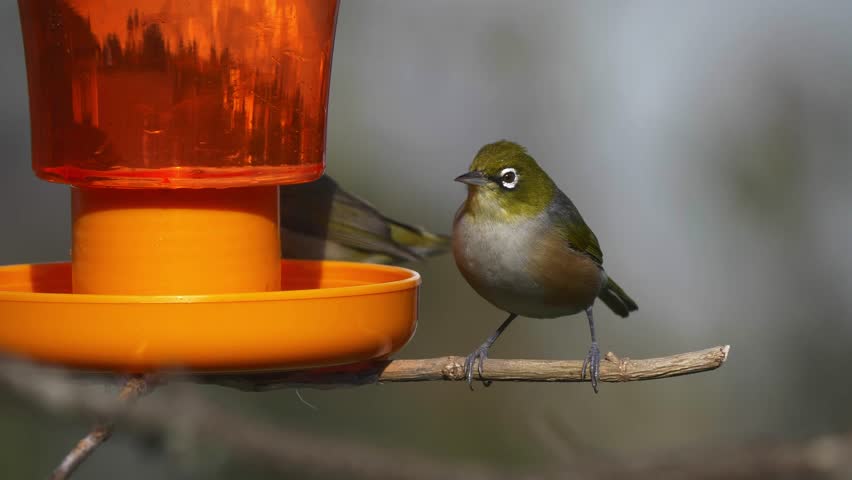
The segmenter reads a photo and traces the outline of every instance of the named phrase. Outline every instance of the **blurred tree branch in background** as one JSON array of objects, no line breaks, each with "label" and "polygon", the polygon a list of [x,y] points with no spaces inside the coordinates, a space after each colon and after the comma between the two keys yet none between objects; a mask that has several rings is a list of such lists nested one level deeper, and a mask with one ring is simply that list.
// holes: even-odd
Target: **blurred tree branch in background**
[{"label": "blurred tree branch in background", "polygon": [[[88,434],[77,443],[51,475],[50,480],[64,480],[70,477],[73,473],[98,447],[109,439],[115,429],[115,423],[111,418],[97,423]],[[130,377],[118,393],[118,401],[128,408],[137,400],[151,391],[156,386],[153,378],[142,375]]]},{"label": "blurred tree branch in background", "polygon": [[[388,360],[367,369],[338,367],[313,371],[253,374],[192,376],[173,374],[129,377],[116,397],[110,397],[81,379],[105,380],[104,375],[81,376],[62,369],[45,367],[12,360],[0,360],[0,385],[36,405],[56,413],[93,416],[103,419],[68,454],[51,478],[55,480],[66,479],[95,449],[110,437],[116,421],[122,421],[133,430],[158,436],[179,435],[196,443],[213,443],[225,448],[243,461],[258,464],[279,472],[309,471],[319,474],[410,480],[431,479],[507,479],[564,477],[567,472],[510,472],[481,465],[441,462],[415,454],[370,447],[351,442],[320,437],[265,424],[253,419],[235,414],[210,402],[186,386],[187,382],[206,383],[257,391],[300,386],[323,388],[373,383],[445,380],[458,381],[464,379],[463,356],[418,360]],[[656,379],[711,370],[723,365],[730,347],[722,346],[665,357],[641,360],[621,359],[610,353],[602,364],[601,381],[618,382]],[[775,449],[763,453],[764,464],[731,465],[731,455],[709,466],[684,457],[684,463],[678,463],[675,456],[665,456],[665,462],[628,461],[606,466],[592,462],[564,467],[582,478],[640,477],[645,474],[691,475],[695,472],[717,472],[729,479],[735,465],[747,472],[771,465]],[[582,381],[581,361],[509,360],[488,359],[484,368],[488,380],[552,382]],[[164,389],[157,395],[129,408],[139,398],[164,383],[180,383],[176,387]],[[815,465],[808,456],[791,463],[790,452],[786,451],[784,461],[797,468]],[[838,460],[821,455],[819,459]]]},{"label": "blurred tree branch in background", "polygon": [[223,447],[231,454],[247,463],[260,465],[273,471],[289,474],[301,471],[309,471],[317,475],[410,480],[433,479],[490,479],[513,478],[484,467],[460,464],[443,464],[415,454],[369,447],[354,442],[325,438],[266,424],[215,405],[184,384],[162,389],[157,394],[129,408],[126,402],[117,397],[105,395],[103,389],[91,388],[92,384],[80,381],[63,370],[40,367],[25,363],[8,361],[0,363],[0,384],[30,403],[58,414],[94,416],[119,421],[133,431],[156,436],[178,436],[197,445],[208,443]]}]

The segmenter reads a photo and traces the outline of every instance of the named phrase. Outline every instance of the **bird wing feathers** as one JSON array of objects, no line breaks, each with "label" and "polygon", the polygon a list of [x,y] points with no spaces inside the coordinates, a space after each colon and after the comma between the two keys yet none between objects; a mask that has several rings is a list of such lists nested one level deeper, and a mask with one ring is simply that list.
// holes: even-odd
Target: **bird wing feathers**
[{"label": "bird wing feathers", "polygon": [[[362,261],[366,258],[373,262],[384,263],[415,260],[431,255],[446,252],[450,246],[448,237],[430,233],[420,228],[400,223],[385,216],[369,203],[341,189],[336,182],[326,175],[311,183],[280,187],[281,227],[285,235],[282,254],[288,258],[329,258],[330,252],[350,252],[333,258]],[[288,233],[297,233],[299,240],[288,247],[286,237]]]},{"label": "bird wing feathers", "polygon": [[599,265],[603,265],[603,254],[595,235],[585,222],[577,209],[568,197],[558,190],[550,209],[550,218],[559,233],[572,249],[586,255],[592,259]]},{"label": "bird wing feathers", "polygon": [[[603,255],[597,239],[592,230],[588,227],[571,201],[560,190],[551,210],[551,221],[558,225],[557,230],[572,249],[581,253],[592,259],[598,266],[602,267],[603,261]],[[629,313],[638,310],[637,304],[613,279],[608,277],[600,290],[599,297],[613,312],[622,317],[627,317]]]}]

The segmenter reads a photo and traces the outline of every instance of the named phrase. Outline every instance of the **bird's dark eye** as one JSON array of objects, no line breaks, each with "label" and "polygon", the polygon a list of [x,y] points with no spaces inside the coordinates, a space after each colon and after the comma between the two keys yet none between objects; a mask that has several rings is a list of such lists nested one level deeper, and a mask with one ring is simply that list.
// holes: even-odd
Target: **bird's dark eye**
[{"label": "bird's dark eye", "polygon": [[518,182],[518,176],[517,171],[513,168],[504,168],[500,173],[500,181],[503,187],[507,189],[511,189],[515,188]]}]

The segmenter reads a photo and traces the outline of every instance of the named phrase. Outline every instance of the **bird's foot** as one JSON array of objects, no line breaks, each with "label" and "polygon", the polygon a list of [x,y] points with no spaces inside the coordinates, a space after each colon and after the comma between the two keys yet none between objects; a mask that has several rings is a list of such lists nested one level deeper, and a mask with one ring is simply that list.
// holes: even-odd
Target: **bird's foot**
[{"label": "bird's foot", "polygon": [[[476,350],[466,357],[465,368],[466,380],[471,390],[474,390],[472,385],[473,379],[474,365],[476,365],[479,376],[484,386],[487,387],[491,385],[491,381],[485,380],[483,376],[483,362],[487,359],[489,346],[484,344],[479,347]],[[477,360],[479,361],[477,365]]]},{"label": "bird's foot", "polygon": [[588,353],[583,362],[581,373],[581,379],[586,379],[587,366],[589,370],[590,379],[594,392],[598,394],[598,383],[600,375],[600,359],[601,359],[599,346],[596,341],[593,341],[588,352]]}]

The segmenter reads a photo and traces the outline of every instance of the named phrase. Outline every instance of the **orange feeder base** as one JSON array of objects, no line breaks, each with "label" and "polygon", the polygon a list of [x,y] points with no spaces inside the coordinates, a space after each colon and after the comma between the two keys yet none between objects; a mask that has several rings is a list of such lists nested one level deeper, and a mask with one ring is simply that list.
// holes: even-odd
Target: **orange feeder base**
[{"label": "orange feeder base", "polygon": [[[0,267],[0,351],[34,360],[85,369],[136,372],[169,369],[222,372],[297,369],[355,363],[388,356],[402,348],[415,332],[420,277],[416,272],[396,267],[341,262],[291,261],[278,262],[282,291],[204,295],[113,295],[72,293],[72,266],[67,263],[10,266]],[[115,270],[123,272],[123,266],[117,263]]]},{"label": "orange feeder base", "polygon": [[72,188],[73,234],[72,263],[0,266],[0,352],[75,368],[133,373],[167,369],[221,372],[299,369],[356,363],[386,357],[399,350],[413,335],[416,322],[420,276],[415,272],[402,268],[354,263],[280,260],[277,186],[222,189],[138,190]]},{"label": "orange feeder base", "polygon": [[278,186],[217,189],[150,189],[72,188],[72,280],[74,293],[157,295],[236,293],[279,290],[280,284],[280,248]]}]

